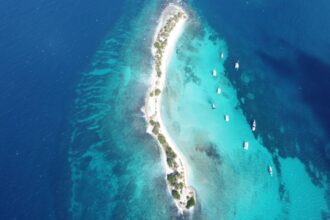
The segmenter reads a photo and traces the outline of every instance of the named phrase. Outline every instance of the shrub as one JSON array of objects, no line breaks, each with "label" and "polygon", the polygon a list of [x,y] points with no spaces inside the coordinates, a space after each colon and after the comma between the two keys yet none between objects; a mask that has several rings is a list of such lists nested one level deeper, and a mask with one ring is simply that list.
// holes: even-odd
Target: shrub
[{"label": "shrub", "polygon": [[165,139],[164,135],[160,134],[158,134],[158,140],[162,145],[166,143],[166,139]]},{"label": "shrub", "polygon": [[194,197],[192,197],[187,201],[186,208],[188,209],[194,206],[195,204],[195,202]]},{"label": "shrub", "polygon": [[155,93],[155,96],[158,96],[161,92],[161,90],[157,88],[154,93]]},{"label": "shrub", "polygon": [[172,149],[173,148],[168,147],[167,149],[166,147],[166,156],[169,158],[175,158],[176,156],[176,155]]},{"label": "shrub", "polygon": [[157,123],[155,121],[151,119],[150,121],[149,121],[152,126],[153,126]]},{"label": "shrub", "polygon": [[154,126],[152,130],[152,132],[156,135],[160,134],[159,133],[159,127],[155,126]]},{"label": "shrub", "polygon": [[167,163],[169,167],[173,167],[173,162],[174,162],[172,158],[167,158]]},{"label": "shrub", "polygon": [[160,46],[159,42],[155,42],[154,45],[155,48],[160,48]]},{"label": "shrub", "polygon": [[184,185],[183,184],[181,181],[180,184],[179,182],[177,188],[180,190],[182,190]]},{"label": "shrub", "polygon": [[176,174],[174,173],[169,174],[167,175],[167,179],[170,184],[170,185],[174,185],[176,182]]},{"label": "shrub", "polygon": [[175,199],[179,200],[180,199],[180,195],[178,191],[176,190],[172,190],[172,195]]}]

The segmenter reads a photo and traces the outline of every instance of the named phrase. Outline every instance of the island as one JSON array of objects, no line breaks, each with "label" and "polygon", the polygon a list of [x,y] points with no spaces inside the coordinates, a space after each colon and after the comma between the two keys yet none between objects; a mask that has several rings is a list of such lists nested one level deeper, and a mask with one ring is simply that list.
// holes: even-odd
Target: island
[{"label": "island", "polygon": [[143,109],[145,114],[145,118],[147,122],[147,132],[153,136],[161,148],[164,156],[164,161],[166,169],[166,179],[169,192],[172,196],[176,205],[180,212],[189,211],[196,205],[196,194],[193,188],[187,184],[187,167],[183,157],[173,140],[167,131],[163,123],[160,112],[162,93],[165,85],[166,77],[166,69],[177,40],[182,32],[188,17],[187,13],[179,6],[170,3],[163,11],[156,29],[152,45],[152,54],[154,61],[153,69],[150,81],[150,86],[147,92],[145,100],[145,105]]}]

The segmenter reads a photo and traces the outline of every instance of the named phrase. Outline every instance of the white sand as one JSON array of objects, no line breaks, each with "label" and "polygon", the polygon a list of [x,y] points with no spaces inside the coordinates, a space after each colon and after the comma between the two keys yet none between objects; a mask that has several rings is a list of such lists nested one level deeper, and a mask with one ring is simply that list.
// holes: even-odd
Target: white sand
[{"label": "white sand", "polygon": [[[161,29],[165,24],[168,18],[174,14],[180,11],[185,15],[185,17],[181,17],[173,29],[170,33],[168,38],[166,47],[165,47],[160,68],[162,73],[160,78],[158,77],[154,65],[150,81],[150,86],[147,92],[145,103],[144,111],[147,122],[148,120],[148,125],[147,132],[153,136],[157,141],[157,137],[152,133],[152,127],[149,123],[150,119],[152,119],[159,122],[160,126],[159,130],[164,136],[167,142],[174,152],[177,154],[176,161],[179,166],[178,171],[183,172],[184,179],[183,181],[185,185],[180,198],[185,198],[189,194],[194,194],[194,198],[196,199],[194,191],[188,185],[187,179],[188,173],[187,164],[184,157],[178,149],[175,143],[167,131],[162,120],[160,112],[161,106],[162,92],[157,96],[150,96],[150,93],[157,88],[163,91],[165,86],[166,80],[167,67],[176,44],[176,43],[184,28],[185,23],[188,17],[186,13],[180,7],[173,5],[169,5],[163,12],[159,21],[154,38],[155,43],[158,35],[158,34]],[[165,165],[167,174],[171,173],[174,171],[167,165],[165,152],[163,152],[163,158]],[[181,212],[183,211],[184,207],[180,206],[179,201],[175,202]],[[152,53],[154,57],[156,53],[156,50],[152,44]],[[169,185],[169,191],[171,188]],[[161,146],[162,150],[164,148]],[[182,199],[179,200],[183,201]]]}]

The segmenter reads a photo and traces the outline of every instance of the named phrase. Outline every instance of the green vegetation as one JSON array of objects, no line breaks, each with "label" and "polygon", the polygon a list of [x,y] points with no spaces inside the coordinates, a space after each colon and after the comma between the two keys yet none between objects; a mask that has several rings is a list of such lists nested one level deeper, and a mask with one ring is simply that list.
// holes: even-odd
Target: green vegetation
[{"label": "green vegetation", "polygon": [[149,122],[152,127],[153,125],[152,133],[156,135],[160,134],[159,133],[160,126],[159,122],[155,121],[151,119]]},{"label": "green vegetation", "polygon": [[195,202],[194,197],[192,197],[187,201],[186,208],[188,209],[194,206],[195,204]]},{"label": "green vegetation", "polygon": [[180,195],[178,191],[176,190],[172,190],[172,195],[175,199],[179,200],[180,199]]},{"label": "green vegetation", "polygon": [[167,157],[167,164],[172,168],[176,168],[178,166],[175,160],[173,159],[175,158],[171,158]]},{"label": "green vegetation", "polygon": [[152,126],[155,126],[156,122],[155,121],[151,119],[149,122]]},{"label": "green vegetation", "polygon": [[158,140],[162,145],[166,144],[166,140],[164,136],[165,135],[159,134],[158,135]]},{"label": "green vegetation", "polygon": [[171,167],[173,168],[177,166],[177,163],[175,161],[176,156],[177,156],[174,151],[173,151],[171,147],[167,146],[166,145],[165,151],[167,159],[167,164]]},{"label": "green vegetation", "polygon": [[169,158],[174,158],[172,159],[176,158],[176,154],[175,153],[172,149],[173,148],[168,147],[167,149],[166,147],[166,156]]},{"label": "green vegetation", "polygon": [[173,18],[176,23],[178,20],[178,15],[174,15],[174,17]]},{"label": "green vegetation", "polygon": [[183,183],[181,181],[179,184],[177,180],[173,185],[173,186],[176,190],[181,191],[183,187]]},{"label": "green vegetation", "polygon": [[169,167],[173,167],[175,162],[172,158],[168,158],[167,156],[167,163]]},{"label": "green vegetation", "polygon": [[172,173],[167,175],[167,179],[170,184],[170,185],[174,185],[177,181],[177,175],[179,174],[175,173]]},{"label": "green vegetation", "polygon": [[[175,171],[167,175],[167,180],[172,189],[171,193],[174,199],[179,200],[181,196],[182,190],[185,187],[182,181],[183,175],[177,171],[179,166],[175,159],[177,156],[176,154],[167,142],[164,135],[160,131],[160,126],[159,122],[153,120],[149,120],[150,124],[152,127],[152,133],[157,136],[158,141],[162,146],[165,151],[167,164]],[[181,12],[179,12],[169,18],[164,26],[160,30],[158,34],[156,42],[154,43],[154,47],[156,52],[154,56],[155,67],[154,67],[158,77],[162,77],[161,65],[163,54],[166,47],[168,43],[168,38],[171,32],[180,18],[186,16]],[[195,201],[193,197],[187,197],[188,200],[186,206],[187,209],[195,205]],[[151,97],[160,95],[162,91],[157,88],[153,91],[149,93]]]},{"label": "green vegetation", "polygon": [[181,181],[180,183],[178,183],[176,188],[181,191],[182,190],[184,185],[183,184]]},{"label": "green vegetation", "polygon": [[159,49],[160,47],[160,46],[159,42],[155,42],[154,45],[155,48]]},{"label": "green vegetation", "polygon": [[163,28],[161,28],[156,41],[154,44],[154,46],[157,50],[156,51],[155,59],[156,67],[156,72],[158,77],[161,77],[162,74],[160,69],[161,63],[161,59],[163,55],[164,49],[167,46],[169,34],[173,29],[178,21],[182,16],[183,14],[182,12],[178,12],[178,13],[169,18]]},{"label": "green vegetation", "polygon": [[154,126],[152,130],[152,133],[156,135],[160,134],[159,133],[159,127],[158,126]]},{"label": "green vegetation", "polygon": [[161,90],[157,88],[154,93],[155,93],[155,96],[158,96],[161,92]]},{"label": "green vegetation", "polygon": [[161,43],[161,48],[164,49],[166,47],[167,43],[167,39],[166,39],[162,42]]}]

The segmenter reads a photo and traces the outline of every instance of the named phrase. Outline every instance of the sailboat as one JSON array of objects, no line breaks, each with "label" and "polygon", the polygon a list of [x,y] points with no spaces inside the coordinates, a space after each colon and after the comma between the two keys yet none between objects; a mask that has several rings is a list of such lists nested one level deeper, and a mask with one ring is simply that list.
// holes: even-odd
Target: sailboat
[{"label": "sailboat", "polygon": [[213,103],[211,107],[212,107],[212,110],[216,109],[216,107],[214,103]]},{"label": "sailboat", "polygon": [[212,74],[213,77],[216,77],[217,73],[215,69],[213,69]]},{"label": "sailboat", "polygon": [[243,145],[243,149],[246,150],[248,150],[249,146],[249,143],[246,141],[244,141]]},{"label": "sailboat", "polygon": [[273,174],[273,170],[271,166],[268,166],[268,172],[271,177]]},{"label": "sailboat", "polygon": [[256,129],[256,120],[253,120],[252,126],[251,127],[252,131],[255,131]]},{"label": "sailboat", "polygon": [[238,60],[235,64],[235,69],[238,70],[240,66],[239,63],[239,62]]}]

